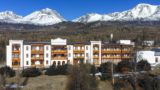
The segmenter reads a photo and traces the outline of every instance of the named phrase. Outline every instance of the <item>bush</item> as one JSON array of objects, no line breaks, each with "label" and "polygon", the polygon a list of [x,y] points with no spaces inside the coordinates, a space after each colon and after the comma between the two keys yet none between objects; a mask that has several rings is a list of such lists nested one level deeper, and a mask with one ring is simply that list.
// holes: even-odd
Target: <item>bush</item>
[{"label": "bush", "polygon": [[[108,63],[102,63],[99,68],[101,73],[102,73],[101,81],[102,80],[110,79],[112,76],[112,70],[111,72],[112,67],[112,63],[110,62],[106,62]],[[113,65],[113,71],[115,71],[115,65],[113,63],[114,67]]]},{"label": "bush", "polygon": [[66,90],[98,90],[98,83],[96,79],[97,78],[92,76],[88,73],[90,73],[90,69],[91,69],[90,65],[86,64],[77,64],[70,68],[70,72],[68,76],[68,80],[66,88]]},{"label": "bush", "polygon": [[56,67],[57,66],[53,65],[46,70],[45,75],[50,75],[48,76],[55,75],[66,75],[67,73],[68,65],[66,64],[64,65],[60,65]]},{"label": "bush", "polygon": [[49,76],[53,75],[57,75],[58,73],[57,74],[57,69],[55,65],[50,66],[47,70],[46,69],[45,75],[49,75]]},{"label": "bush", "polygon": [[137,65],[137,70],[140,71],[147,71],[151,70],[151,66],[146,60],[142,60],[138,62]]},{"label": "bush", "polygon": [[34,77],[42,75],[41,74],[40,70],[37,68],[26,68],[28,69],[24,69],[22,72],[22,76],[25,77]]},{"label": "bush", "polygon": [[2,75],[6,75],[8,77],[14,77],[15,75],[15,71],[9,67],[7,66],[3,67],[1,67],[0,70],[0,74]]},{"label": "bush", "polygon": [[134,63],[127,60],[126,60],[119,62],[116,68],[116,71],[122,73],[128,72],[132,70],[134,67]]}]

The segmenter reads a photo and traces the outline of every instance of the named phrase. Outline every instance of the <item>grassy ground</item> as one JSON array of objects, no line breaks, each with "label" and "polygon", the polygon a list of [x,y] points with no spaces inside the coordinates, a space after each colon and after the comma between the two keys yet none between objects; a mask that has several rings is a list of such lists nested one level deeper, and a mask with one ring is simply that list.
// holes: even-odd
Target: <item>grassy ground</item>
[{"label": "grassy ground", "polygon": [[[66,85],[67,81],[67,76],[57,75],[59,76],[52,76],[40,75],[42,76],[31,78],[29,78],[28,83],[22,90],[65,90]],[[109,81],[99,81],[99,90],[107,90],[105,89],[109,90],[112,90],[112,87]],[[17,80],[16,76],[15,78],[11,78],[8,80],[6,81],[11,82],[17,81]],[[21,80],[24,79],[23,77]]]}]

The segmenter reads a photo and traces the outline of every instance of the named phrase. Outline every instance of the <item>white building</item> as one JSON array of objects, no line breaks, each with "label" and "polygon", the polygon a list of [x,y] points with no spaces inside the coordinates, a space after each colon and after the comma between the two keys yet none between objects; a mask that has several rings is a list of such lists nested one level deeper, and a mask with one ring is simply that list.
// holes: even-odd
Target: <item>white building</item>
[{"label": "white building", "polygon": [[137,54],[137,62],[142,61],[140,60],[145,60],[149,62],[151,65],[151,66],[155,66],[156,64],[160,64],[160,49],[151,49],[153,50],[145,51],[138,51]]},{"label": "white building", "polygon": [[99,65],[103,62],[111,61],[112,60],[119,61],[125,59],[125,60],[129,60],[131,59],[132,45],[126,45],[116,44],[112,45],[108,44],[105,44],[100,41],[91,41],[86,43],[78,42],[75,43],[71,42],[71,43],[66,41],[68,40],[64,39],[59,38],[55,39],[51,39],[51,41],[49,42],[26,42],[22,40],[10,40],[9,43],[6,48],[6,61],[7,66],[9,66],[13,68],[18,68],[37,67],[48,67],[54,64],[57,65],[68,64],[66,63],[74,64],[82,62],[87,63],[96,64],[94,65]]}]

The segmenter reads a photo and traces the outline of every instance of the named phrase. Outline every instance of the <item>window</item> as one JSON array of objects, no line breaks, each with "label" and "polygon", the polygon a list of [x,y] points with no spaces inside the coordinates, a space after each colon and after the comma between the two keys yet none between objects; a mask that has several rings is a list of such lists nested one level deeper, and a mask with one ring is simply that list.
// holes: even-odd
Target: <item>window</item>
[{"label": "window", "polygon": [[48,60],[47,59],[46,64],[48,64]]},{"label": "window", "polygon": [[48,46],[46,46],[46,50],[48,50]]},{"label": "window", "polygon": [[28,56],[30,55],[26,54],[26,58],[30,57]]},{"label": "window", "polygon": [[157,63],[158,62],[158,58],[156,56],[155,62]]},{"label": "window", "polygon": [[86,50],[88,50],[88,46],[86,46]]},{"label": "window", "polygon": [[28,46],[26,46],[26,50],[28,50]]},{"label": "window", "polygon": [[48,52],[46,55],[47,59],[48,57]]},{"label": "window", "polygon": [[71,53],[69,53],[68,56],[71,57]]},{"label": "window", "polygon": [[26,61],[26,65],[29,65],[29,63],[30,62]]},{"label": "window", "polygon": [[86,53],[86,57],[88,57],[88,53]]},{"label": "window", "polygon": [[71,46],[69,46],[69,50],[71,50]]}]

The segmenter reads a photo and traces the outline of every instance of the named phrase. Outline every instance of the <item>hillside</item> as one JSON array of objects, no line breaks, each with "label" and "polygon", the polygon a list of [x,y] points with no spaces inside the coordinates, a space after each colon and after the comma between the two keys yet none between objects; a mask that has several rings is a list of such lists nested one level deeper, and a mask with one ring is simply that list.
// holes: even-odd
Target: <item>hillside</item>
[{"label": "hillside", "polygon": [[84,42],[92,40],[97,40],[108,41],[111,33],[115,34],[114,35],[114,40],[125,39],[130,39],[136,42],[136,44],[140,44],[143,40],[155,40],[157,45],[158,43],[159,45],[160,35],[160,25],[159,27],[160,22],[156,21],[153,22],[149,21],[133,21],[123,22],[119,22],[113,21],[115,22],[95,22],[84,24],[84,23],[64,22],[53,25],[47,26],[40,26],[25,24],[14,24],[4,23],[0,23],[0,56],[3,61],[5,60],[5,48],[8,43],[8,40],[13,39],[20,39],[28,41],[49,41],[50,39],[59,37],[68,39],[69,42]]}]

